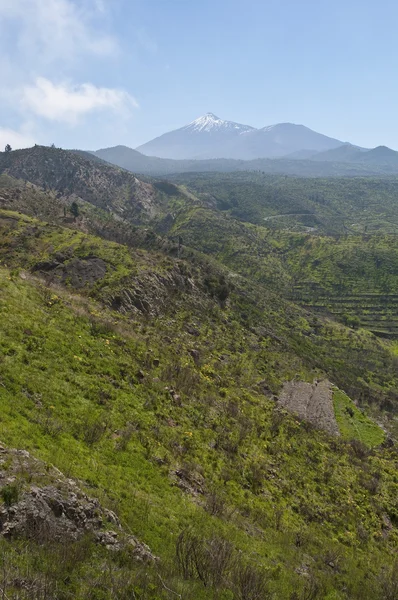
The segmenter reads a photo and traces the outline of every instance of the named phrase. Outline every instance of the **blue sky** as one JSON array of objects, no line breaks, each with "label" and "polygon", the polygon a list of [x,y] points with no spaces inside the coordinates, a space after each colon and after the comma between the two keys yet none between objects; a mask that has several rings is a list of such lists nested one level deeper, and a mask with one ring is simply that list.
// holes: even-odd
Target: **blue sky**
[{"label": "blue sky", "polygon": [[119,144],[135,147],[164,132],[182,126],[208,111],[223,118],[259,127],[285,121],[304,124],[325,134],[368,147],[385,144],[398,150],[398,93],[396,33],[398,3],[388,0],[198,0],[0,0],[0,72],[2,84],[0,91],[0,147],[9,142],[15,148],[38,143],[92,149]]}]

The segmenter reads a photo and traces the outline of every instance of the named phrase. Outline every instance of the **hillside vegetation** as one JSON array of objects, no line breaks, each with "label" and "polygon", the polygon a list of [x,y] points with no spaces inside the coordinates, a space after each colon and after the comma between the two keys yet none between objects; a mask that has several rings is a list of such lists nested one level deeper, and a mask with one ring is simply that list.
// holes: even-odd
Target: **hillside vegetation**
[{"label": "hillside vegetation", "polygon": [[398,180],[394,178],[377,179],[370,177],[315,179],[266,175],[260,172],[254,173],[244,172],[227,174],[214,173],[192,174],[178,174],[170,177],[173,181],[184,185],[209,206],[239,220],[265,226],[269,228],[299,231],[309,230],[319,234],[348,234],[377,232],[390,233],[398,233],[398,206],[396,200],[398,192]]},{"label": "hillside vegetation", "polygon": [[99,208],[105,209],[128,219],[133,222],[140,222],[155,214],[157,209],[155,198],[156,194],[151,185],[143,182],[130,173],[111,165],[90,159],[85,155],[42,146],[35,146],[34,148],[0,153],[0,174],[4,174],[16,179],[23,180],[40,187],[44,190],[55,191],[57,196],[67,197],[72,200],[79,198],[90,203]]},{"label": "hillside vegetation", "polygon": [[[44,189],[48,163],[42,166],[42,151],[68,170],[69,153],[39,148],[13,159],[0,178],[0,442],[0,513],[2,520],[26,516],[26,498],[44,499],[48,508],[30,512],[26,524],[7,537],[3,524],[0,530],[1,591],[5,598],[104,598],[259,600],[382,600],[395,597],[398,575],[395,555],[398,539],[396,422],[398,380],[396,343],[379,337],[353,320],[359,310],[341,314],[329,305],[316,307],[322,293],[306,296],[298,284],[341,298],[369,293],[393,295],[395,284],[394,238],[390,235],[330,236],[279,230],[234,216],[188,186],[156,181],[138,183],[134,196],[125,199],[125,211],[114,201],[113,168],[94,163],[84,172],[84,158],[75,155],[80,175],[64,189],[56,178]],[[282,401],[286,389],[330,389],[330,398],[317,394],[337,423],[330,431],[314,416],[310,420]],[[70,539],[59,535],[74,495],[96,509],[78,535]],[[151,210],[139,210],[139,189],[150,190]],[[91,181],[93,195],[98,185],[101,202],[93,203],[86,186]],[[389,292],[379,270],[388,275]],[[78,215],[71,213],[72,201],[77,203]]]},{"label": "hillside vegetation", "polygon": [[[312,376],[310,370],[266,336],[263,342],[234,319],[234,305],[224,309],[200,288],[200,272],[193,277],[196,284],[179,302],[172,290],[173,302],[159,311],[155,298],[152,318],[133,306],[116,312],[103,309],[90,298],[95,297],[112,304],[111,290],[119,290],[122,281],[127,293],[135,277],[145,277],[145,266],[152,269],[150,257],[65,230],[52,229],[18,216],[18,228],[10,231],[9,243],[14,241],[13,262],[25,265],[26,233],[36,236],[37,257],[28,252],[34,271],[37,258],[45,259],[49,246],[55,254],[72,247],[77,257],[95,253],[110,267],[117,256],[119,270],[94,283],[89,281],[81,298],[57,286],[50,288],[24,271],[2,269],[1,306],[3,316],[1,337],[2,369],[1,381],[2,413],[0,436],[9,447],[24,447],[79,480],[106,506],[116,509],[125,527],[148,544],[152,551],[161,557],[160,577],[185,597],[208,597],[207,588],[239,597],[236,588],[248,572],[265,593],[276,592],[280,598],[291,597],[298,585],[304,598],[308,585],[324,592],[349,586],[350,597],[362,597],[365,572],[371,598],[388,558],[390,544],[395,544],[394,450],[370,451],[332,439],[279,411],[269,393],[301,369],[303,378]],[[223,557],[221,582],[203,564],[205,585],[188,555],[191,540],[228,550],[229,558]],[[141,597],[168,597],[154,573],[152,583],[147,583]],[[158,263],[158,298],[162,293],[169,267]],[[240,550],[246,558],[237,571],[231,568],[233,555]],[[89,576],[94,577],[95,548],[87,556]],[[88,582],[72,579],[76,595],[82,594]],[[308,570],[309,578],[294,574],[296,569]],[[377,475],[376,491],[366,483]],[[178,539],[180,559],[174,558]],[[112,562],[110,568],[125,576]],[[233,572],[242,573],[235,582]],[[8,212],[2,220],[14,218]]]}]

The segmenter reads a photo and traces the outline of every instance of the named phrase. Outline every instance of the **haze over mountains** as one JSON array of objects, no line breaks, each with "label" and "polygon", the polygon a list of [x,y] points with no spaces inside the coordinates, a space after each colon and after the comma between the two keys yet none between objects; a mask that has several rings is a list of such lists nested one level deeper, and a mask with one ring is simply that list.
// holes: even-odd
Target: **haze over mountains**
[{"label": "haze over mountains", "polygon": [[160,158],[181,159],[204,159],[227,158],[246,160],[261,158],[275,158],[284,156],[304,150],[309,150],[313,153],[329,150],[341,146],[343,142],[315,132],[306,127],[289,123],[282,123],[258,129],[250,126],[223,120],[212,113],[208,113],[193,122],[174,131],[169,132],[137,148],[138,151],[148,156],[155,156]]},{"label": "haze over mountains", "polygon": [[398,152],[382,146],[369,150],[316,132],[302,125],[282,123],[257,129],[250,126],[220,119],[211,112],[181,128],[167,133],[135,149],[123,146],[102,149],[92,152],[96,157],[136,173],[155,175],[163,175],[188,172],[225,172],[258,170],[272,174],[283,174],[314,177],[394,175],[398,173]]}]

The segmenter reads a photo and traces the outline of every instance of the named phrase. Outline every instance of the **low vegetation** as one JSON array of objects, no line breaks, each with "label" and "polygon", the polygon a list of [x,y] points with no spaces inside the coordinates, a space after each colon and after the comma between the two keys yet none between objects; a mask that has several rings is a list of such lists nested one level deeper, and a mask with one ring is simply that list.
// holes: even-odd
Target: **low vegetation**
[{"label": "low vegetation", "polygon": [[[155,214],[144,213],[156,232],[116,216],[105,198],[100,208],[81,196],[39,188],[40,165],[34,164],[34,182],[23,184],[5,173],[0,180],[0,439],[5,447],[28,451],[44,467],[43,482],[54,469],[120,519],[122,530],[148,546],[155,560],[145,561],[132,552],[99,544],[90,532],[67,544],[37,533],[0,538],[1,592],[5,598],[104,598],[259,600],[382,600],[394,597],[398,579],[394,554],[398,541],[396,421],[398,379],[396,343],[371,334],[358,310],[345,310],[339,318],[328,308],[315,311],[316,293],[309,302],[294,296],[300,271],[329,295],[365,294],[367,278],[374,294],[382,289],[375,262],[395,286],[393,237],[369,237],[368,254],[361,251],[367,237],[319,237],[306,233],[280,231],[242,220],[208,205],[191,191],[164,184],[153,186]],[[331,435],[283,409],[278,398],[286,381],[311,382],[326,379],[334,383],[333,402],[340,435]],[[37,485],[37,470],[25,467],[14,474],[8,459],[0,461],[0,512],[17,511],[27,487]],[[76,201],[78,214],[67,213]]]}]

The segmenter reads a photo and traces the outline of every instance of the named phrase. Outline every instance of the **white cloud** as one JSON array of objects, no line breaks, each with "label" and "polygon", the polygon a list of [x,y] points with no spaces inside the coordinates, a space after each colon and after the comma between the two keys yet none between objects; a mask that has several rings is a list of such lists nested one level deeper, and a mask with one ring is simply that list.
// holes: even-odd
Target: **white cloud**
[{"label": "white cloud", "polygon": [[131,109],[139,107],[136,100],[125,91],[109,88],[97,87],[89,83],[78,86],[70,85],[65,83],[57,85],[47,79],[41,77],[36,79],[35,85],[23,87],[22,106],[28,109],[37,115],[53,121],[65,122],[73,125],[83,116],[93,111],[107,109],[122,114],[128,114]]},{"label": "white cloud", "polygon": [[[4,139],[14,147],[32,145],[34,139],[38,143],[49,143],[49,136],[59,142],[61,136],[69,137],[70,125],[80,123],[87,126],[86,135],[92,135],[88,124],[96,122],[95,117],[106,111],[106,123],[125,124],[125,118],[131,115],[131,110],[139,105],[128,92],[114,88],[114,83],[108,83],[106,77],[125,56],[120,51],[119,43],[112,31],[115,7],[120,0],[0,0],[0,94],[0,111],[3,127],[0,139],[0,151]],[[91,80],[91,73],[95,73],[96,81]],[[53,125],[49,129],[48,122]],[[43,119],[48,121],[45,125]]]},{"label": "white cloud", "polygon": [[10,144],[13,149],[24,148],[33,146],[35,142],[33,138],[28,134],[26,134],[7,128],[0,127],[0,151],[4,151],[3,150],[6,144]]},{"label": "white cloud", "polygon": [[118,45],[116,40],[105,32],[101,32],[100,23],[95,20],[104,13],[104,2],[82,2],[78,6],[70,0],[0,0],[0,37],[4,38],[10,25],[14,20],[18,27],[18,50],[28,61],[33,58],[35,62],[47,64],[61,60],[65,62],[71,61],[76,58],[82,53],[89,53],[102,56],[117,54]]}]

